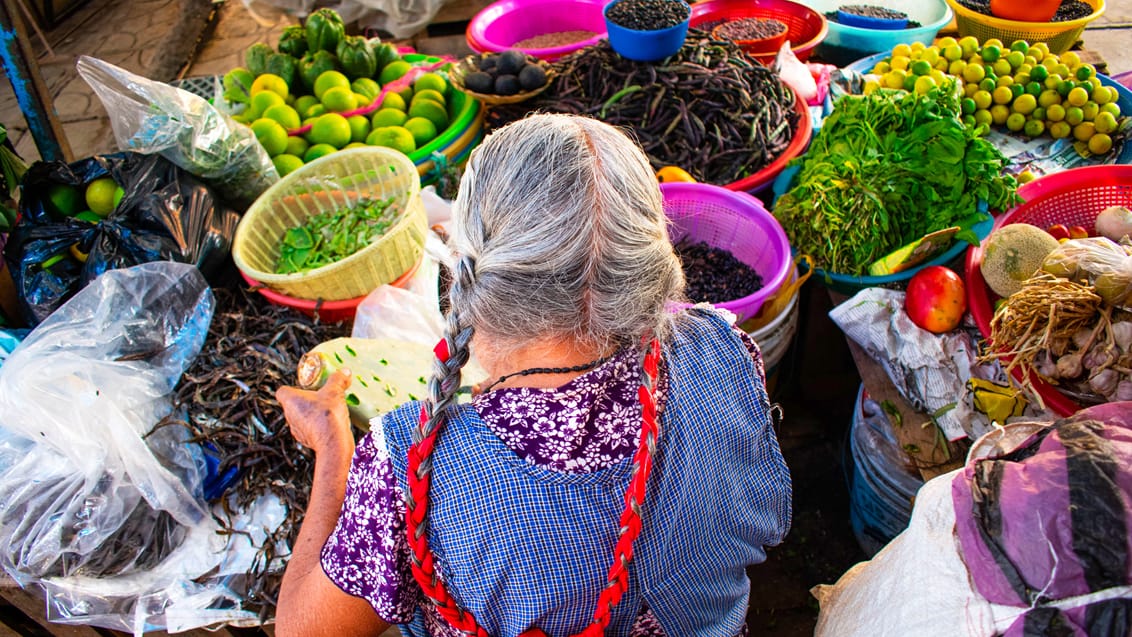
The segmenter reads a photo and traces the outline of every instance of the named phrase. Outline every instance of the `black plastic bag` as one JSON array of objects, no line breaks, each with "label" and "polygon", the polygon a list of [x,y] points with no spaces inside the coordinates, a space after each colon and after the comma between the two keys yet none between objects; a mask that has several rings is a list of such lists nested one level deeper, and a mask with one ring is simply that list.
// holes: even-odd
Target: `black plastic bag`
[{"label": "black plastic bag", "polygon": [[[208,279],[218,275],[227,261],[239,214],[221,202],[214,191],[162,156],[126,152],[91,157],[68,164],[60,162],[39,162],[30,167],[22,182],[21,218],[3,251],[15,282],[21,312],[30,327],[39,323],[79,290],[106,271],[154,261],[174,261],[196,265]],[[98,224],[59,215],[48,208],[48,188],[55,183],[79,186],[109,175],[124,189],[124,195],[114,211]],[[77,257],[86,254],[85,264]]]}]

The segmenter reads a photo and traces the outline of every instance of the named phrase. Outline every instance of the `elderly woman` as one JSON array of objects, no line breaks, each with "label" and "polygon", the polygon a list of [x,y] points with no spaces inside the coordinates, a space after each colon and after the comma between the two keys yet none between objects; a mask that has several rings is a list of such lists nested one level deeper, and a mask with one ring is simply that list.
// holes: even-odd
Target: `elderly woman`
[{"label": "elderly woman", "polygon": [[[316,393],[285,387],[277,393],[293,432],[316,456],[313,488],[304,524],[283,578],[276,623],[279,636],[378,635],[395,623],[408,635],[543,635],[726,636],[744,634],[749,591],[746,568],[765,559],[764,547],[780,543],[790,523],[790,478],[773,431],[760,354],[749,338],[712,310],[669,311],[682,294],[683,273],[668,238],[661,194],[644,152],[619,130],[592,119],[538,114],[494,132],[471,156],[455,204],[451,246],[457,258],[446,326],[427,400],[399,407],[354,446],[343,395],[350,378],[341,372]],[[470,404],[455,403],[462,367],[472,351],[492,378]]]}]

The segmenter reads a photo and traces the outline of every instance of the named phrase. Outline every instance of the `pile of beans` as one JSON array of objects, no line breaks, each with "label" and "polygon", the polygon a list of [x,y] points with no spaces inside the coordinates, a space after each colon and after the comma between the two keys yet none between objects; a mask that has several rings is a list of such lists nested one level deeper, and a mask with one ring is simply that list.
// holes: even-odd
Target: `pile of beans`
[{"label": "pile of beans", "polygon": [[[1061,5],[1050,22],[1061,22],[1079,19],[1091,15],[1094,10],[1090,5],[1080,0],[1062,0]],[[990,0],[957,0],[961,5],[970,10],[986,15],[993,15],[990,9]]]},{"label": "pile of beans", "polygon": [[755,18],[741,18],[725,22],[714,28],[711,34],[715,37],[736,42],[761,40],[778,36],[787,31],[787,25],[779,20]]},{"label": "pile of beans", "polygon": [[688,18],[690,14],[690,7],[679,0],[620,0],[610,7],[606,14],[611,22],[626,29],[641,31],[660,30],[676,26]]},{"label": "pile of beans", "polygon": [[521,40],[513,44],[511,48],[524,49],[538,49],[564,46],[587,40],[595,36],[595,32],[584,30],[574,30],[568,31],[545,33]]},{"label": "pile of beans", "polygon": [[688,299],[694,303],[704,302],[717,303],[739,299],[753,294],[762,288],[763,282],[760,275],[752,268],[732,255],[729,251],[711,246],[704,242],[691,243],[684,239],[673,246],[681,262],[686,281],[685,293]]},{"label": "pile of beans", "polygon": [[858,16],[886,20],[903,20],[907,18],[907,13],[873,5],[845,5],[839,7],[839,11]]}]

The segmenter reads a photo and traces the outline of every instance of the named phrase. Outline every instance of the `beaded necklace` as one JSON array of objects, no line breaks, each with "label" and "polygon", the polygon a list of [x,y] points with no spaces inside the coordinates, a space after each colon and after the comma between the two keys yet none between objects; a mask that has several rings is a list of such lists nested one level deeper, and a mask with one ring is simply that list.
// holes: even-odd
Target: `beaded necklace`
[{"label": "beaded necklace", "polygon": [[481,390],[481,393],[486,393],[499,384],[510,378],[518,376],[524,376],[536,374],[560,374],[587,371],[595,368],[603,364],[611,359],[613,355],[609,355],[595,360],[570,367],[562,367],[548,368],[538,367],[525,369],[501,376]]},{"label": "beaded necklace", "polygon": [[[624,497],[624,507],[618,523],[619,531],[613,554],[613,560],[607,574],[607,584],[599,596],[591,623],[574,637],[600,637],[610,622],[612,609],[621,599],[628,586],[628,566],[632,556],[632,544],[641,531],[640,511],[645,497],[647,479],[651,468],[658,435],[654,389],[657,381],[660,350],[659,343],[653,339],[647,346],[643,365],[646,378],[637,392],[642,408],[642,424],[639,444],[634,454],[632,471]],[[429,490],[433,465],[430,460],[445,419],[439,419],[431,431],[427,430],[428,420],[426,409],[422,406],[419,421],[420,428],[408,451],[406,506],[406,521],[408,540],[412,555],[412,571],[415,579],[443,617],[453,626],[467,635],[478,637],[490,637],[470,612],[463,609],[450,594],[435,568],[435,560],[428,541],[429,511]],[[450,349],[447,340],[441,340],[434,350],[441,363],[448,361]],[[519,637],[547,637],[541,629],[533,627],[522,633]]]}]

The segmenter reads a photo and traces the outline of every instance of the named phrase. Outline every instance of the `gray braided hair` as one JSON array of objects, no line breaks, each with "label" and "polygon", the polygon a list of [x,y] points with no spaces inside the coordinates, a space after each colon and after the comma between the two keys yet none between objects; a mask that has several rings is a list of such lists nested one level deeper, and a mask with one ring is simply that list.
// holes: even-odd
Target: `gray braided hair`
[{"label": "gray braided hair", "polygon": [[446,333],[452,357],[449,364],[438,365],[430,386],[431,420],[451,402],[474,329],[512,347],[547,338],[572,339],[603,351],[622,346],[637,346],[647,334],[665,341],[672,336],[673,319],[665,304],[683,297],[684,277],[669,241],[661,194],[654,173],[643,150],[621,130],[593,119],[571,115],[536,114],[508,125],[491,134],[471,155],[453,208],[454,220],[450,245],[460,258],[451,288]]}]

